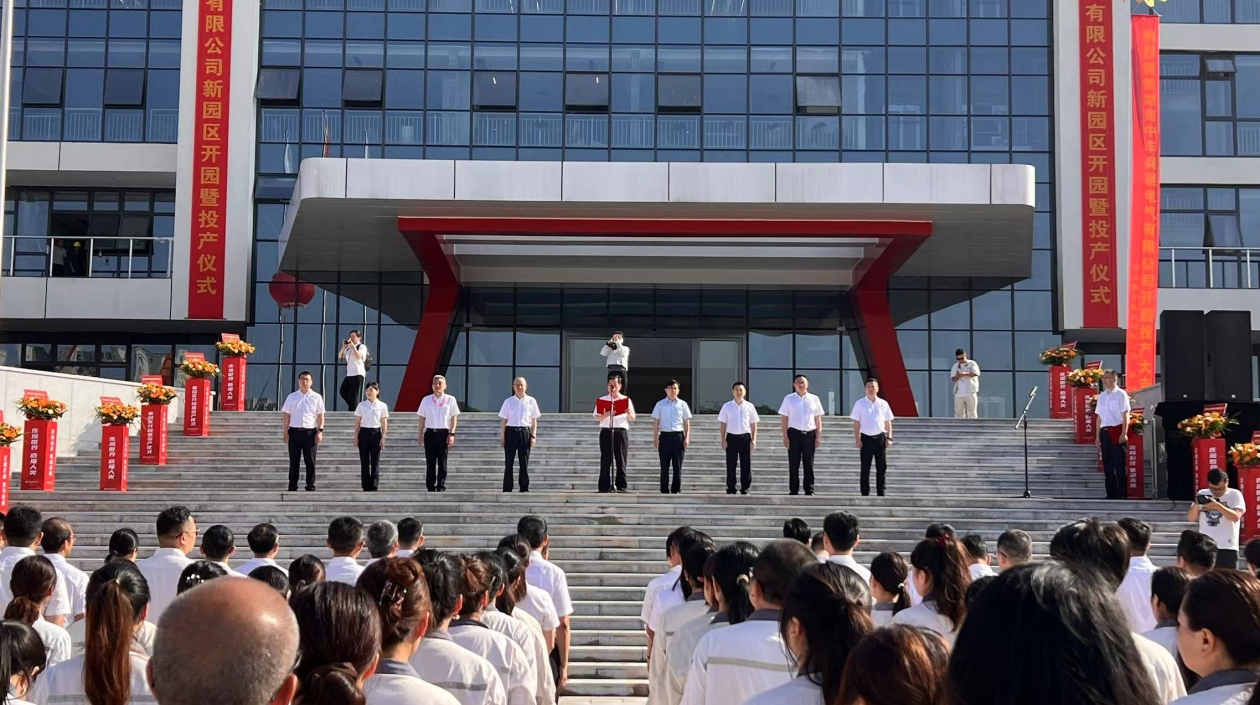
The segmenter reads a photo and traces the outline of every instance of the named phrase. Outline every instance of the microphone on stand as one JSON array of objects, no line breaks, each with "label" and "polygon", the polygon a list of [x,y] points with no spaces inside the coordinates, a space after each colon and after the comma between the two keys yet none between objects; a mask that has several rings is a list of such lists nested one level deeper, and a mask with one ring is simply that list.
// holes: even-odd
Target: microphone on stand
[{"label": "microphone on stand", "polygon": [[1035,386],[1031,389],[1029,397],[1031,398],[1035,397],[1036,391],[1037,393],[1038,388],[1039,387]]}]

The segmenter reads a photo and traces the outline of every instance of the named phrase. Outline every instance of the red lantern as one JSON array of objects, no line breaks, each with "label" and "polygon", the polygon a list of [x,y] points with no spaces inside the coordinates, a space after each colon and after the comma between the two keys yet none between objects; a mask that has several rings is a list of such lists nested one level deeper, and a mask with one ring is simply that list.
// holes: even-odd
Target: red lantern
[{"label": "red lantern", "polygon": [[315,286],[309,283],[297,281],[292,275],[281,271],[277,271],[269,284],[269,293],[280,308],[295,308],[305,306],[313,300],[315,293]]}]

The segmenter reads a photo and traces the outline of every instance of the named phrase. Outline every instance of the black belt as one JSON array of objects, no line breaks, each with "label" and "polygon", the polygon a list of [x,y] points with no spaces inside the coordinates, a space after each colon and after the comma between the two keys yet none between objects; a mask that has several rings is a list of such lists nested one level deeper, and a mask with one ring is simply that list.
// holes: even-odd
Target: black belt
[{"label": "black belt", "polygon": [[684,435],[684,431],[661,431],[659,435]]},{"label": "black belt", "polygon": [[310,431],[315,432],[319,430],[315,428],[294,427],[290,427],[289,430],[292,431]]},{"label": "black belt", "polygon": [[751,438],[751,433],[736,434],[732,433],[726,433],[727,437],[744,438]]},{"label": "black belt", "polygon": [[886,436],[886,432],[882,432],[878,434],[867,434],[863,433],[860,435],[870,438],[880,438]]},{"label": "black belt", "polygon": [[793,428],[789,428],[789,433],[795,433],[807,435],[816,433],[816,429],[807,431]]},{"label": "black belt", "polygon": [[531,427],[526,427],[508,426],[506,429],[519,432],[531,432]]},{"label": "black belt", "polygon": [[449,433],[451,429],[447,428],[426,428],[424,433]]}]

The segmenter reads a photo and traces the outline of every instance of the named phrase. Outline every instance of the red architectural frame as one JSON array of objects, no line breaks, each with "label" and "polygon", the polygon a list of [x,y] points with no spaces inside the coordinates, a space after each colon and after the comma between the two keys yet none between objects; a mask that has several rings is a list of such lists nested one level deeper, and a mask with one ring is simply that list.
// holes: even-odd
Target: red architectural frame
[{"label": "red architectural frame", "polygon": [[698,219],[399,217],[398,228],[413,249],[430,283],[417,335],[396,404],[396,411],[414,411],[430,387],[430,381],[438,368],[461,291],[459,267],[444,236],[466,234],[572,236],[613,235],[628,237],[672,235],[689,238],[724,237],[820,237],[841,239],[878,238],[886,242],[879,257],[859,268],[859,277],[851,296],[859,327],[857,344],[873,375],[880,379],[882,394],[898,417],[918,416],[889,307],[887,289],[889,279],[932,233],[932,223],[923,221]]}]

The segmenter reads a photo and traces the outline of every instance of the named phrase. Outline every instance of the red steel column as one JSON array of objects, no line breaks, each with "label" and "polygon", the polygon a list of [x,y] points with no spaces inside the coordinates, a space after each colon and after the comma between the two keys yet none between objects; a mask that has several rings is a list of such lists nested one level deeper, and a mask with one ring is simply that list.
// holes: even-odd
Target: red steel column
[{"label": "red steel column", "polygon": [[432,377],[437,374],[450,326],[457,308],[461,289],[458,265],[442,235],[428,231],[402,231],[416,255],[427,278],[428,290],[416,336],[395,406],[396,411],[415,411],[423,398],[430,390]]}]

